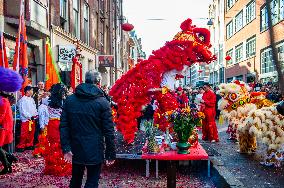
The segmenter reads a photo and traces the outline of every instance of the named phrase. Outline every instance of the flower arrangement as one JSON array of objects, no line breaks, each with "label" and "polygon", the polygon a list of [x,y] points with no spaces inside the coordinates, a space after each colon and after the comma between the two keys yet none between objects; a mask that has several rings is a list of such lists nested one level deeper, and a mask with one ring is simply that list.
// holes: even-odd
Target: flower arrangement
[{"label": "flower arrangement", "polygon": [[205,116],[202,112],[198,112],[198,111],[194,109],[190,109],[188,106],[187,108],[179,109],[175,110],[171,112],[169,118],[168,116],[168,120],[172,125],[174,132],[176,132],[179,138],[179,141],[182,142],[187,142],[192,132],[196,126],[198,126],[197,127],[202,125],[202,119],[206,118],[205,117]]}]

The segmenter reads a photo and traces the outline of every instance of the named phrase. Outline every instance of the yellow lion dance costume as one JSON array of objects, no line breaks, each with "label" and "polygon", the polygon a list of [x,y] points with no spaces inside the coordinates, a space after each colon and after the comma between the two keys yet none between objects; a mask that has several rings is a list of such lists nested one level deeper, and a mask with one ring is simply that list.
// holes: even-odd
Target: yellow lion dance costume
[{"label": "yellow lion dance costume", "polygon": [[221,111],[221,117],[228,121],[230,129],[235,130],[239,142],[240,152],[243,153],[249,153],[254,152],[257,148],[257,140],[264,144],[267,148],[267,153],[262,164],[269,165],[280,166],[282,159],[283,161],[284,141],[284,116],[283,116],[277,112],[276,107],[273,103],[265,98],[265,93],[257,92],[249,93],[250,89],[246,83],[239,81],[235,81],[227,84],[222,84],[218,87],[221,89],[217,92],[223,97],[219,102],[218,107]]}]

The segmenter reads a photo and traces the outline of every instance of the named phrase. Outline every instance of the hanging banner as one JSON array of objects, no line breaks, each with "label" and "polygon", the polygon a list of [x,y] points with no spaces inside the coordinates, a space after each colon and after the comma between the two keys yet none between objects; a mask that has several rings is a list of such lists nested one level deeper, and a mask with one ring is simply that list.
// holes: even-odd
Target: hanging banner
[{"label": "hanging banner", "polygon": [[82,64],[78,61],[78,57],[76,55],[72,60],[73,62],[71,74],[71,87],[72,87],[74,91],[75,89],[78,85],[82,83]]},{"label": "hanging banner", "polygon": [[9,68],[9,66],[6,52],[6,48],[5,43],[4,36],[2,32],[0,32],[0,66],[5,68]]},{"label": "hanging banner", "polygon": [[99,54],[98,59],[99,66],[104,67],[114,67],[114,55],[100,55]]}]

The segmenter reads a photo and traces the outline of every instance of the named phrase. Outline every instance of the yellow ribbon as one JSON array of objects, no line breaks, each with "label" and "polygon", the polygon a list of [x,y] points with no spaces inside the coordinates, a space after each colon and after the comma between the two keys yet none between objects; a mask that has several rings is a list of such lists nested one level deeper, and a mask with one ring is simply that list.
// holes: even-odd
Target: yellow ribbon
[{"label": "yellow ribbon", "polygon": [[45,127],[43,131],[43,135],[46,136],[47,136],[47,127]]},{"label": "yellow ribbon", "polygon": [[33,131],[32,130],[33,121],[29,121],[29,132]]},{"label": "yellow ribbon", "polygon": [[50,118],[50,120],[60,120],[60,118]]},{"label": "yellow ribbon", "polygon": [[224,123],[224,119],[222,115],[220,115],[219,118],[219,125],[223,125]]},{"label": "yellow ribbon", "polygon": [[163,95],[167,93],[169,90],[167,87],[163,87],[162,89],[162,93]]}]

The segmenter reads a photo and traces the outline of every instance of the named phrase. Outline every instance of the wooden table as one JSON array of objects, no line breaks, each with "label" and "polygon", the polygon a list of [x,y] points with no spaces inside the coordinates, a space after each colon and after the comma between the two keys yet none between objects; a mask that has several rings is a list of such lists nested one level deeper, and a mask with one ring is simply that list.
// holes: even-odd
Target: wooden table
[{"label": "wooden table", "polygon": [[170,151],[162,153],[154,154],[142,154],[141,158],[145,160],[146,160],[146,177],[149,177],[149,160],[156,160],[156,177],[158,177],[158,161],[161,160],[167,161],[167,187],[170,188],[175,188],[176,186],[176,161],[181,161],[202,160],[207,160],[208,166],[208,177],[210,177],[210,162],[208,154],[206,152],[200,144],[198,143],[196,147],[191,147],[190,149],[190,153],[188,154],[177,154],[177,151]]}]

